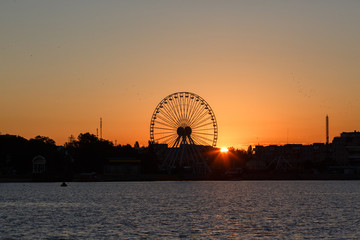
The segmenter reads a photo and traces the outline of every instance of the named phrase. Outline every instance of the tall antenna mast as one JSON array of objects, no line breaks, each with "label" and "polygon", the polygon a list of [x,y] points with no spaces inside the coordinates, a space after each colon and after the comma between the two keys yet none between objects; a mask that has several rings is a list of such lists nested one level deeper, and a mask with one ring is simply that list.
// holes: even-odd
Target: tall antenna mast
[{"label": "tall antenna mast", "polygon": [[100,118],[100,139],[102,139],[102,118]]},{"label": "tall antenna mast", "polygon": [[329,119],[327,114],[326,116],[326,143],[328,146],[329,142]]}]

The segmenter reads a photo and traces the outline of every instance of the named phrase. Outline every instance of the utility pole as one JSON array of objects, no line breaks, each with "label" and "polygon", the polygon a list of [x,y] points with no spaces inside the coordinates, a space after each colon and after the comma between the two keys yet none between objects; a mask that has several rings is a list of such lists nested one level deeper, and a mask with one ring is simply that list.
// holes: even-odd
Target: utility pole
[{"label": "utility pole", "polygon": [[326,116],[326,145],[330,144],[329,143],[329,119],[327,114]]},{"label": "utility pole", "polygon": [[100,118],[100,139],[102,139],[102,118]]}]

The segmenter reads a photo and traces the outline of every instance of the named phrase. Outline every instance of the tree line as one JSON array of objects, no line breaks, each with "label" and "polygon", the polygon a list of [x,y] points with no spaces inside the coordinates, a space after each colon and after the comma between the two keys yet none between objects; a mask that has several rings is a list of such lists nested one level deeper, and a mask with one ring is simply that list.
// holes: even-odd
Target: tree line
[{"label": "tree line", "polygon": [[[68,178],[69,179],[75,174],[91,172],[101,175],[109,158],[114,157],[128,157],[141,160],[141,174],[155,174],[159,172],[160,159],[153,149],[150,144],[146,147],[140,147],[138,141],[132,147],[130,144],[124,145],[114,145],[111,141],[99,138],[95,135],[90,133],[80,133],[77,138],[71,136],[68,142],[61,146],[57,146],[54,140],[48,137],[42,136],[37,136],[28,140],[20,136],[10,135],[0,135],[0,176],[30,176],[32,173],[32,162],[33,158],[39,155],[46,159],[46,173],[54,179]],[[204,153],[208,163],[213,173],[217,176],[221,177],[227,172],[232,169],[244,168],[245,164],[251,157],[251,150],[247,151],[230,148],[228,154],[221,154],[217,151],[213,149]]]}]

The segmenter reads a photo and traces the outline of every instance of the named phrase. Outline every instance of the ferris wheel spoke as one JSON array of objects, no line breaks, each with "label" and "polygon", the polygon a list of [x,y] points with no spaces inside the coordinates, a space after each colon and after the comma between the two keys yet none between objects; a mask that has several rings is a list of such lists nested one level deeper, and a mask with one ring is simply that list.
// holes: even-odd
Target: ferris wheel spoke
[{"label": "ferris wheel spoke", "polygon": [[174,134],[174,131],[170,131],[172,132],[154,132],[154,135],[159,136],[167,135],[170,134]]},{"label": "ferris wheel spoke", "polygon": [[190,124],[194,125],[198,125],[197,124],[205,119],[211,120],[211,118],[208,114],[207,112],[203,112],[199,114],[195,120],[194,118],[194,121]]},{"label": "ferris wheel spoke", "polygon": [[177,136],[177,134],[175,133],[172,133],[168,134],[163,134],[163,136],[159,137],[158,140],[160,140],[165,138],[174,137],[172,136]]},{"label": "ferris wheel spoke", "polygon": [[202,141],[200,141],[198,145],[202,145],[205,146],[209,145],[209,143]]},{"label": "ferris wheel spoke", "polygon": [[180,95],[180,105],[181,115],[182,119],[186,119],[185,112],[185,100],[186,102],[185,97],[184,95]]},{"label": "ferris wheel spoke", "polygon": [[215,137],[215,136],[217,133],[213,131],[212,132],[206,131],[207,132],[194,131],[194,133],[193,131],[194,135],[199,136],[207,136],[211,138]]},{"label": "ferris wheel spoke", "polygon": [[200,140],[202,139],[193,138],[193,142],[194,141],[196,145],[208,145],[208,143],[204,141]]},{"label": "ferris wheel spoke", "polygon": [[177,138],[176,136],[171,136],[173,137],[164,140],[163,142],[167,144],[169,148],[170,147],[173,146],[173,142],[174,144]]},{"label": "ferris wheel spoke", "polygon": [[171,119],[167,118],[165,115],[162,115],[158,116],[158,118],[167,123],[173,126],[174,127],[178,126],[177,125],[177,123]]},{"label": "ferris wheel spoke", "polygon": [[[197,128],[192,128],[193,132],[214,132],[215,128],[214,130],[214,126],[213,128],[209,128],[205,125],[206,126],[195,127]],[[209,123],[205,123],[209,125],[211,124]]]},{"label": "ferris wheel spoke", "polygon": [[197,121],[195,120],[197,119],[201,116],[209,112],[203,107],[205,106],[201,106],[199,110],[196,115],[195,117],[194,115],[193,121]]},{"label": "ferris wheel spoke", "polygon": [[161,135],[168,134],[172,134],[175,132],[173,131],[169,132],[154,132],[154,135]]},{"label": "ferris wheel spoke", "polygon": [[205,135],[214,136],[214,133],[210,133],[198,132],[193,131],[194,135],[195,134]]},{"label": "ferris wheel spoke", "polygon": [[172,138],[178,134],[169,134],[171,135],[162,136],[164,137],[160,137],[156,140],[169,139],[167,138]]},{"label": "ferris wheel spoke", "polygon": [[212,119],[207,117],[207,113],[205,113],[207,112],[203,113],[200,115],[199,116],[194,122],[192,122],[191,126],[196,126],[200,124],[205,118],[205,120],[207,119],[211,120]]},{"label": "ferris wheel spoke", "polygon": [[193,130],[202,131],[206,129],[207,131],[210,127],[213,131],[214,130],[213,126],[213,122],[211,121],[204,121],[201,123],[199,123],[194,126],[191,127]]},{"label": "ferris wheel spoke", "polygon": [[195,137],[199,137],[205,140],[205,139],[208,140],[213,140],[211,139],[206,135],[200,134],[192,134],[194,138]]},{"label": "ferris wheel spoke", "polygon": [[161,114],[165,117],[171,121],[176,125],[178,124],[176,118],[175,118],[171,115],[171,111],[169,110],[167,105],[164,105],[163,108],[165,111],[161,111],[161,112],[160,116]]},{"label": "ferris wheel spoke", "polygon": [[183,119],[182,104],[182,97],[181,96],[183,95],[179,95],[178,100],[178,106],[177,104],[180,116],[181,119]]},{"label": "ferris wheel spoke", "polygon": [[177,124],[176,120],[170,115],[167,109],[168,108],[164,106],[163,109],[163,110],[159,116],[163,116],[164,117],[170,121],[174,124]]},{"label": "ferris wheel spoke", "polygon": [[179,143],[179,142],[178,138],[176,138],[172,139],[170,142],[169,140],[168,146],[171,148],[177,148]]},{"label": "ferris wheel spoke", "polygon": [[205,123],[205,124],[194,127],[191,128],[193,129],[198,129],[205,126],[212,125],[213,125],[213,122],[208,122],[210,123]]},{"label": "ferris wheel spoke", "polygon": [[181,103],[182,101],[182,115],[185,120],[186,118],[186,98],[184,93],[183,95]]},{"label": "ferris wheel spoke", "polygon": [[[214,131],[214,128],[192,128],[193,132],[196,131]],[[195,129],[197,130],[194,130]]]},{"label": "ferris wheel spoke", "polygon": [[185,94],[183,98],[183,114],[185,119],[189,119],[187,118],[188,106],[188,99],[189,99],[188,95]]},{"label": "ferris wheel spoke", "polygon": [[212,122],[211,118],[205,115],[206,116],[204,116],[196,122],[192,124],[196,126],[201,125],[206,122]]},{"label": "ferris wheel spoke", "polygon": [[189,119],[189,115],[191,110],[191,103],[192,103],[191,99],[191,95],[187,95],[186,100],[186,107],[185,118],[188,119]]},{"label": "ferris wheel spoke", "polygon": [[[167,110],[163,113],[165,114],[166,113],[169,118],[172,119],[173,122],[177,125],[179,124],[179,120],[176,115],[175,115],[171,109],[170,105],[168,105],[167,104],[164,108]],[[169,103],[170,101],[169,99],[168,102],[168,103],[170,104],[172,103]]]},{"label": "ferris wheel spoke", "polygon": [[177,125],[173,122],[167,119],[162,116],[158,116],[158,118],[162,120],[164,122],[175,128],[176,128]]},{"label": "ferris wheel spoke", "polygon": [[185,114],[186,119],[189,119],[191,113],[192,105],[193,102],[191,100],[191,96],[192,95],[188,96],[186,104],[187,108],[186,109],[186,116]]},{"label": "ferris wheel spoke", "polygon": [[170,110],[168,111],[170,112],[174,115],[176,120],[179,125],[180,121],[180,117],[176,107],[176,98],[173,98],[173,100],[168,100],[170,101],[170,105],[172,106],[168,106],[172,109]]},{"label": "ferris wheel spoke", "polygon": [[176,108],[176,99],[178,99],[174,97],[177,95],[171,97],[172,100],[168,100],[169,106],[170,109],[167,111],[171,112],[171,113],[174,117],[176,120],[178,124],[180,120],[180,118],[178,112]]},{"label": "ferris wheel spoke", "polygon": [[167,144],[175,138],[169,138],[167,139],[162,139],[157,141],[158,143],[163,144]]},{"label": "ferris wheel spoke", "polygon": [[188,94],[188,97],[185,98],[185,118],[188,119],[189,119],[189,115],[191,110],[191,98]]},{"label": "ferris wheel spoke", "polygon": [[212,139],[207,138],[203,136],[198,135],[194,135],[194,138],[196,138],[200,139],[204,141],[212,142]]},{"label": "ferris wheel spoke", "polygon": [[159,119],[173,126],[177,125],[176,124],[165,116],[163,115],[157,115],[157,119]]},{"label": "ferris wheel spoke", "polygon": [[189,101],[190,101],[188,117],[190,123],[192,118],[192,117],[194,113],[195,113],[197,108],[197,103],[199,103],[195,100],[193,99],[196,99],[195,96],[191,96]]},{"label": "ferris wheel spoke", "polygon": [[177,128],[172,125],[170,125],[166,123],[158,121],[155,121],[155,123],[165,126],[172,128],[172,129],[176,129]]},{"label": "ferris wheel spoke", "polygon": [[168,145],[168,147],[172,147],[176,140],[176,138],[172,138],[174,139],[170,139],[167,143]]},{"label": "ferris wheel spoke", "polygon": [[168,130],[173,131],[177,129],[173,128],[168,128],[156,127],[152,127],[155,129],[164,130]]},{"label": "ferris wheel spoke", "polygon": [[198,118],[200,118],[206,114],[206,112],[204,108],[203,107],[202,105],[196,113],[196,115],[194,115],[192,120],[191,123],[192,124],[193,124],[197,121],[200,119]]},{"label": "ferris wheel spoke", "polygon": [[200,100],[197,99],[194,104],[194,109],[190,117],[189,118],[190,123],[193,122],[196,117],[202,110],[202,104],[201,106]]},{"label": "ferris wheel spoke", "polygon": [[180,119],[183,119],[182,104],[182,99],[181,95],[179,95],[176,101],[177,101],[176,108],[179,114]]},{"label": "ferris wheel spoke", "polygon": [[178,114],[176,110],[174,110],[174,106],[173,103],[174,105],[173,101],[170,101],[169,105],[167,106],[169,107],[168,112],[172,115],[175,120],[177,125],[179,125],[180,119]]},{"label": "ferris wheel spoke", "polygon": [[178,108],[179,100],[178,102],[179,96],[177,95],[175,95],[172,102],[172,111],[174,111],[178,117],[179,121],[181,117],[180,118],[180,113]]},{"label": "ferris wheel spoke", "polygon": [[199,107],[198,102],[199,101],[193,100],[191,106],[191,111],[188,118],[190,123],[192,120],[193,115],[197,112]]},{"label": "ferris wheel spoke", "polygon": [[211,140],[209,141],[213,140],[208,137],[208,136],[201,134],[191,134],[195,137],[199,137],[205,140],[206,139],[207,140]]}]

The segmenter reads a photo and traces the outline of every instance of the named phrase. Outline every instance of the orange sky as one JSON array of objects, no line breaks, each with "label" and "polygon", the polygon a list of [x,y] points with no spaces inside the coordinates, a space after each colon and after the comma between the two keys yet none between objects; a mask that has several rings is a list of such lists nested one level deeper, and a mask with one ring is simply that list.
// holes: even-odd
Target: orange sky
[{"label": "orange sky", "polygon": [[144,146],[149,139],[150,118],[157,104],[165,97],[173,92],[186,91],[198,94],[210,104],[217,118],[219,129],[218,146],[244,147],[250,144],[272,144],[325,142],[325,115],[330,115],[330,139],[344,131],[360,130],[359,94],[360,86],[360,28],[359,1],[210,1],[89,1],[81,0],[73,2],[53,1],[5,1],[0,1],[0,132],[31,138],[37,135],[50,136],[60,146],[72,135],[87,132],[95,133],[99,125],[99,118],[103,117],[103,137],[121,144],[139,142]]}]

